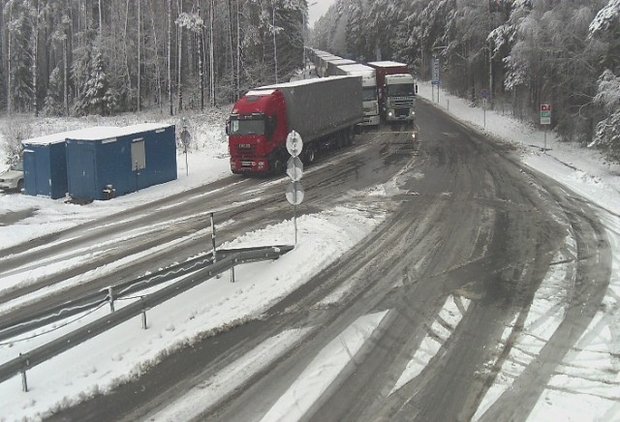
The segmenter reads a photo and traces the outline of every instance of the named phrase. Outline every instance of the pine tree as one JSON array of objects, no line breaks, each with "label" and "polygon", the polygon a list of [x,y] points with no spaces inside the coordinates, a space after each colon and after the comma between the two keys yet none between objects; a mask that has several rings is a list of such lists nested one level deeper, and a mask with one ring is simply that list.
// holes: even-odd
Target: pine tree
[{"label": "pine tree", "polygon": [[95,47],[90,64],[90,72],[89,77],[85,82],[83,86],[81,99],[80,97],[76,104],[76,114],[86,114],[97,113],[101,115],[105,115],[109,114],[115,110],[117,101],[117,95],[110,87],[109,78],[105,71],[104,60],[99,47]]}]

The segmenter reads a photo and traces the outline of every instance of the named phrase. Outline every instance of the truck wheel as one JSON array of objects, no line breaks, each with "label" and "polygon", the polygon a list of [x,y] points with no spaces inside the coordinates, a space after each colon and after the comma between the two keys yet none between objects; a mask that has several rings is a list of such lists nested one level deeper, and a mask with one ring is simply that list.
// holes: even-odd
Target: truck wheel
[{"label": "truck wheel", "polygon": [[284,173],[284,165],[281,159],[279,158],[274,158],[271,162],[271,169],[273,174],[275,175],[279,175]]}]

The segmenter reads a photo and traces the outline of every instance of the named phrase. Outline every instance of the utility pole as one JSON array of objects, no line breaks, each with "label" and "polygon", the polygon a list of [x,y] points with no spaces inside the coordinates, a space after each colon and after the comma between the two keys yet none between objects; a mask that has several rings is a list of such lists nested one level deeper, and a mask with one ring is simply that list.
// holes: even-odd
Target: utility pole
[{"label": "utility pole", "polygon": [[275,2],[272,0],[272,25],[273,37],[274,59],[275,83],[277,84],[278,82],[278,71],[277,50],[276,37],[275,16]]}]

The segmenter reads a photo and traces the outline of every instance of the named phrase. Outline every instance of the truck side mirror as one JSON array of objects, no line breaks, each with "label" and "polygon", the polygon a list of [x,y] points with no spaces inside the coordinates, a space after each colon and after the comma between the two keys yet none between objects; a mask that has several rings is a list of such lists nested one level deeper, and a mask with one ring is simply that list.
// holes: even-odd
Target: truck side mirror
[{"label": "truck side mirror", "polygon": [[415,84],[415,94],[419,93],[418,92],[418,86],[419,85]]},{"label": "truck side mirror", "polygon": [[227,136],[231,136],[230,135],[231,122],[229,118],[226,122],[225,128],[225,132]]}]

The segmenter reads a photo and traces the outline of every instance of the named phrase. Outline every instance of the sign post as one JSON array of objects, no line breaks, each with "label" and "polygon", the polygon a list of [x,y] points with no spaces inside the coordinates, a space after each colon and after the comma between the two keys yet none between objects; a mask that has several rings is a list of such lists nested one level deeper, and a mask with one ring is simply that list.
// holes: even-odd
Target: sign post
[{"label": "sign post", "polygon": [[300,181],[303,176],[303,164],[299,156],[303,149],[303,141],[300,135],[295,131],[291,131],[287,137],[286,146],[288,151],[291,156],[287,163],[287,174],[291,180],[291,184],[287,185],[286,195],[287,201],[294,206],[294,222],[295,244],[296,246],[298,237],[297,222],[297,205],[302,203],[304,196],[304,189],[300,182]]},{"label": "sign post", "polygon": [[547,128],[551,123],[551,110],[552,112],[551,104],[540,104],[540,124],[544,126],[544,151],[546,154],[547,148]]},{"label": "sign post", "polygon": [[490,95],[488,90],[483,88],[480,92],[481,98],[482,96],[483,116],[483,125],[486,130],[486,112]]},{"label": "sign post", "polygon": [[[437,86],[437,101],[439,104],[439,98],[440,76],[440,62],[438,57],[433,57],[432,62],[432,88],[434,92],[434,87]],[[434,99],[434,94],[432,93],[433,101]]]},{"label": "sign post", "polygon": [[184,151],[186,164],[186,175],[187,177],[189,173],[188,166],[188,156],[187,154],[188,148],[191,142],[191,136],[188,130],[187,129],[187,122],[185,117],[183,117],[182,120],[182,130],[180,134],[180,138],[182,143],[184,147]]}]

